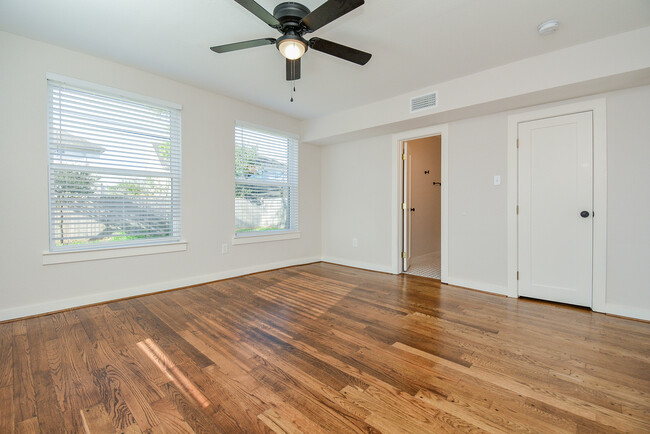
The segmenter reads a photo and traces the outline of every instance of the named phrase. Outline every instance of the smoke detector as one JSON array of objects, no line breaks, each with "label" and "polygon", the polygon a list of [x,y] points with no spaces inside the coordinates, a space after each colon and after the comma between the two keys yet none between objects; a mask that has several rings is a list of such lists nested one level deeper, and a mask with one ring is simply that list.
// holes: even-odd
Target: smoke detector
[{"label": "smoke detector", "polygon": [[557,20],[550,20],[540,24],[537,29],[540,35],[544,36],[552,33],[556,31],[559,27],[560,22]]}]

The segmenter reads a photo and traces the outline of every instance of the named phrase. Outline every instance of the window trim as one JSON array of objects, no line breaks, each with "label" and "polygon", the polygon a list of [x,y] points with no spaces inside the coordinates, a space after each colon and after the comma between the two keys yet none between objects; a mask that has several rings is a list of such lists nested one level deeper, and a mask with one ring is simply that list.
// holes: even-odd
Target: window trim
[{"label": "window trim", "polygon": [[[290,239],[299,239],[301,236],[299,220],[300,219],[299,198],[296,207],[296,213],[297,217],[296,228],[285,229],[269,231],[257,231],[237,232],[235,229],[231,244],[236,245],[285,240]],[[288,139],[292,139],[296,141],[296,161],[298,177],[296,181],[296,185],[298,193],[298,199],[300,194],[299,179],[300,136],[297,134],[245,121],[236,120],[235,124],[233,141],[236,146],[236,132],[238,128],[250,129],[259,132],[284,137]],[[237,179],[235,175],[234,179],[236,187]]]},{"label": "window trim", "polygon": [[[51,215],[50,172],[51,168],[50,155],[50,130],[48,126],[47,136],[48,204],[48,250],[43,252],[42,257],[43,265],[85,261],[171,252],[187,251],[187,243],[183,238],[181,221],[182,217],[182,127],[179,131],[179,162],[181,194],[179,203],[181,218],[173,224],[179,226],[179,232],[177,236],[135,243],[115,243],[92,245],[79,245],[72,248],[61,247],[54,249],[52,245],[51,222]],[[182,112],[183,105],[119,89],[54,73],[45,72],[47,93],[46,115],[49,120],[49,82],[53,81],[74,87],[80,87],[92,92],[107,94],[114,97],[164,107]],[[182,122],[181,116],[178,123]]]},{"label": "window trim", "polygon": [[49,265],[78,262],[118,258],[127,257],[186,251],[188,243],[183,240],[176,242],[168,242],[155,244],[145,245],[115,246],[108,247],[108,246],[91,250],[61,251],[45,251],[42,255],[42,261],[43,265]]},{"label": "window trim", "polygon": [[277,232],[273,234],[261,233],[252,233],[248,232],[247,235],[233,236],[232,243],[234,245],[248,244],[255,243],[274,241],[278,241],[292,239],[297,239],[301,238],[301,232],[294,230],[288,230],[284,231],[274,231]]},{"label": "window trim", "polygon": [[46,75],[46,81],[49,80],[61,82],[73,86],[84,87],[92,89],[98,92],[103,92],[112,94],[112,95],[155,105],[162,105],[182,111],[183,109],[182,105],[164,100],[143,95],[95,83],[48,72]]}]

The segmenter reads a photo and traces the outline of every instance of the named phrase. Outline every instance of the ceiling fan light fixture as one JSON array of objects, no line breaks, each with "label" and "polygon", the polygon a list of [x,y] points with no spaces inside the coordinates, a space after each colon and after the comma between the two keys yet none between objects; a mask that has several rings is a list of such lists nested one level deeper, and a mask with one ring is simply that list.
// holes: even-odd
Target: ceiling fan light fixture
[{"label": "ceiling fan light fixture", "polygon": [[303,56],[307,49],[307,43],[302,38],[289,36],[285,38],[279,38],[277,42],[277,47],[278,49],[284,57],[290,60],[297,60]]}]

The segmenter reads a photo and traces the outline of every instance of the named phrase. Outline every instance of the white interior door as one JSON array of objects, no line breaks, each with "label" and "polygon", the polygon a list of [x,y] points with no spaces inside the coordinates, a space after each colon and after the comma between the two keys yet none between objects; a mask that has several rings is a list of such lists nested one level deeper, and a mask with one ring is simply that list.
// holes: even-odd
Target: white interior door
[{"label": "white interior door", "polygon": [[584,306],[591,306],[592,295],[593,155],[592,112],[580,113],[521,123],[518,127],[519,148],[518,157],[518,243],[519,295]]},{"label": "white interior door", "polygon": [[412,234],[412,229],[411,211],[410,213],[411,205],[411,155],[408,150],[408,142],[404,142],[403,147],[403,201],[403,251],[403,271],[407,271],[410,265],[411,256]]}]

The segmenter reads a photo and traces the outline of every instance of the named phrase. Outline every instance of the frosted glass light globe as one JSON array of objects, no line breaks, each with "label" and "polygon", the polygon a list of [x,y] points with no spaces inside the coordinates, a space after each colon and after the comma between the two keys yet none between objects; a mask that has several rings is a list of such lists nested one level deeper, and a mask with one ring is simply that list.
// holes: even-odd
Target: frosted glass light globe
[{"label": "frosted glass light globe", "polygon": [[304,43],[298,40],[291,39],[287,39],[279,42],[278,47],[279,50],[284,57],[290,60],[295,60],[300,58],[306,52],[306,47]]}]

